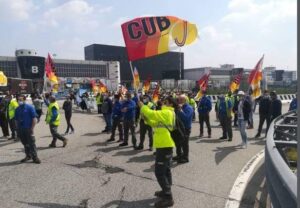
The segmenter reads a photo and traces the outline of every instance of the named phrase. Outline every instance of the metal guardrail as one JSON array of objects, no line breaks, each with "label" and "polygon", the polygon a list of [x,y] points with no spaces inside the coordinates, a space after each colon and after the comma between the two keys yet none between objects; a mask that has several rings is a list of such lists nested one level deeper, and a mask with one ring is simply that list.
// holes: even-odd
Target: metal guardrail
[{"label": "metal guardrail", "polygon": [[265,151],[265,158],[266,178],[268,191],[271,199],[272,206],[275,208],[283,207],[286,208],[293,208],[297,207],[297,175],[293,172],[291,168],[292,166],[296,168],[296,164],[288,158],[286,150],[293,148],[297,148],[297,115],[296,111],[291,111],[275,119],[271,124],[268,131],[266,144]]}]

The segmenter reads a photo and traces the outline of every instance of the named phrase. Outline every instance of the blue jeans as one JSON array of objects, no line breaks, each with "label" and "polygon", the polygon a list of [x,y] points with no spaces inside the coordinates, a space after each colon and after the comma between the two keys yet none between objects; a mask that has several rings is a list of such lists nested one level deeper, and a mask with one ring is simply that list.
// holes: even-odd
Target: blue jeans
[{"label": "blue jeans", "polygon": [[243,143],[246,144],[247,144],[247,139],[246,128],[246,124],[245,120],[241,119],[238,119],[238,124],[239,128]]},{"label": "blue jeans", "polygon": [[112,114],[103,114],[106,125],[105,130],[110,131],[112,130]]}]

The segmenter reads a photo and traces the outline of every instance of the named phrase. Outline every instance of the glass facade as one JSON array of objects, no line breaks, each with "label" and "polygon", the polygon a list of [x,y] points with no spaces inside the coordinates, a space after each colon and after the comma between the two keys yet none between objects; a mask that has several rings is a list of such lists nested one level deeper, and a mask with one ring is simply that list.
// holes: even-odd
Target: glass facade
[{"label": "glass facade", "polygon": [[17,62],[15,61],[4,60],[0,60],[0,70],[4,72],[4,74],[8,77],[16,77],[18,76],[17,69]]},{"label": "glass facade", "polygon": [[54,63],[56,71],[57,76],[62,77],[94,77],[107,78],[108,76],[108,69],[107,65],[103,64],[95,65],[97,64],[87,64],[67,63]]}]

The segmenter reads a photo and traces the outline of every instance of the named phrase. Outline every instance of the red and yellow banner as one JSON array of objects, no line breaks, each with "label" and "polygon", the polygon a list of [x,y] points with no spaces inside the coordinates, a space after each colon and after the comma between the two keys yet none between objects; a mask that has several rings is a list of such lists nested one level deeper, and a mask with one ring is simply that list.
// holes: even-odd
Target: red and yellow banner
[{"label": "red and yellow banner", "polygon": [[48,57],[47,57],[45,65],[45,70],[46,76],[50,81],[52,86],[53,85],[58,84],[58,79],[54,72],[55,70],[54,64],[51,57],[49,53],[48,52]]},{"label": "red and yellow banner", "polygon": [[155,89],[153,93],[153,97],[152,98],[154,103],[158,103],[157,102],[159,99],[160,88],[159,84],[157,84]]},{"label": "red and yellow banner", "polygon": [[195,100],[198,101],[200,100],[203,95],[203,92],[207,90],[209,78],[210,76],[210,72],[205,73],[198,81],[199,89],[199,90],[196,96],[195,95]]},{"label": "red and yellow banner", "polygon": [[233,93],[237,90],[239,89],[240,85],[243,75],[243,71],[240,72],[240,73],[235,76],[231,83],[229,87],[229,90]]},{"label": "red and yellow banner", "polygon": [[143,92],[146,93],[148,92],[150,88],[151,79],[150,75],[144,83],[143,88]]},{"label": "red and yellow banner", "polygon": [[255,67],[251,72],[248,78],[248,82],[250,85],[252,94],[251,92],[251,94],[254,99],[255,99],[261,96],[261,89],[262,71],[262,67],[264,58],[264,54],[261,59],[258,62]]},{"label": "red and yellow banner", "polygon": [[101,93],[105,93],[109,90],[107,90],[107,86],[99,80],[99,88]]},{"label": "red and yellow banner", "polygon": [[140,81],[139,74],[137,69],[135,66],[133,74],[133,81],[134,89],[137,90],[139,89]]},{"label": "red and yellow banner", "polygon": [[157,17],[143,17],[134,19],[130,21],[126,22],[121,25],[124,39],[126,46],[129,61],[132,61],[168,52],[169,51],[174,48],[185,46],[190,44],[196,40],[198,36],[198,33],[196,25],[183,20],[173,16],[159,16]]}]

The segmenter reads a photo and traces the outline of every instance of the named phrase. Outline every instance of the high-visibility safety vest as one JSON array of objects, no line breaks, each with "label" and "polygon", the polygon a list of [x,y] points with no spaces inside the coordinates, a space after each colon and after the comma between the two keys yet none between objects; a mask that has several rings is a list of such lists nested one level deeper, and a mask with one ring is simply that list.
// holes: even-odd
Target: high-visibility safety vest
[{"label": "high-visibility safety vest", "polygon": [[[57,102],[53,102],[55,103],[50,103],[50,105],[48,107],[46,118],[46,122],[47,124],[51,124],[55,126],[59,126],[60,124],[60,119],[59,106]],[[56,120],[51,123],[49,122],[51,122],[52,114],[52,109],[54,106],[57,110],[58,115],[57,116]]]},{"label": "high-visibility safety vest", "polygon": [[[227,115],[227,117],[232,117],[234,114],[232,110],[232,108],[228,108],[228,101],[231,101],[231,99],[227,97],[225,97],[225,103]],[[220,98],[217,102],[217,109],[219,109],[220,102]],[[231,103],[232,105],[232,102]],[[233,105],[232,106],[233,108]]]},{"label": "high-visibility safety vest", "polygon": [[15,113],[16,109],[19,105],[17,101],[15,100],[11,100],[8,106],[8,114],[9,120],[13,119],[15,117]]},{"label": "high-visibility safety vest", "polygon": [[166,106],[162,106],[162,109],[158,111],[149,109],[149,106],[145,105],[141,108],[141,115],[142,113],[145,120],[145,122],[153,128],[154,134],[153,138],[154,140],[153,144],[154,148],[162,148],[173,147],[176,145],[175,144],[172,138],[169,130],[173,130],[175,126],[175,115],[174,108]]},{"label": "high-visibility safety vest", "polygon": [[192,98],[191,97],[188,101],[189,105],[194,109],[196,108],[196,103],[194,99]]},{"label": "high-visibility safety vest", "polygon": [[96,97],[96,104],[98,105],[102,104],[101,94],[97,96]]}]

